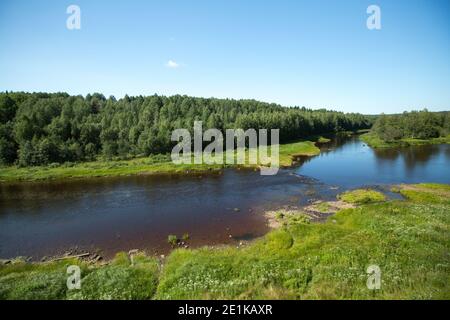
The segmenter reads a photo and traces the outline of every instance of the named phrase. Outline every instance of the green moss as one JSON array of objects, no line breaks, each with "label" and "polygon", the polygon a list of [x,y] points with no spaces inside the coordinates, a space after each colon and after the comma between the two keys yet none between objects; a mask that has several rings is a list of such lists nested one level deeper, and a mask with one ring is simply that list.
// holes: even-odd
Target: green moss
[{"label": "green moss", "polygon": [[374,190],[366,189],[358,189],[356,190],[348,191],[341,194],[337,197],[338,199],[348,203],[355,204],[364,204],[376,202],[383,201],[386,199],[385,195],[380,192]]}]

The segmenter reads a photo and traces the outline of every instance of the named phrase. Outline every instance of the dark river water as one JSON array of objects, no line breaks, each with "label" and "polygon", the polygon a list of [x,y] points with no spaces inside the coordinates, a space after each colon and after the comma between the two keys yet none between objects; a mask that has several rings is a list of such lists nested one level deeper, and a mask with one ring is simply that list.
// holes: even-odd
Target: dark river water
[{"label": "dark river water", "polygon": [[105,257],[110,257],[119,250],[143,249],[152,254],[161,254],[171,249],[166,239],[170,233],[180,237],[185,233],[190,234],[189,245],[193,247],[204,245],[233,244],[260,236],[268,231],[262,211],[288,205],[299,206],[311,201],[333,199],[339,193],[347,189],[371,185],[386,191],[393,183],[433,182],[450,183],[450,145],[433,145],[375,151],[354,137],[349,139],[336,139],[322,147],[322,155],[301,160],[298,167],[281,171],[275,176],[262,176],[253,171],[225,170],[220,174],[196,176],[138,176],[5,185],[0,185],[0,258],[23,256],[39,259],[43,256],[61,254],[67,250],[86,251],[98,251]]}]

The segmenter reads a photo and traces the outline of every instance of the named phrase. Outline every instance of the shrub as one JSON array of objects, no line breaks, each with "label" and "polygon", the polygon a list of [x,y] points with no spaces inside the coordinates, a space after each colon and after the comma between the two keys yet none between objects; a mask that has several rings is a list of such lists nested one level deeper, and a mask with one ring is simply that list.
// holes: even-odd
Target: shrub
[{"label": "shrub", "polygon": [[172,245],[173,246],[174,246],[178,243],[178,239],[176,235],[169,235],[168,238],[168,243]]}]

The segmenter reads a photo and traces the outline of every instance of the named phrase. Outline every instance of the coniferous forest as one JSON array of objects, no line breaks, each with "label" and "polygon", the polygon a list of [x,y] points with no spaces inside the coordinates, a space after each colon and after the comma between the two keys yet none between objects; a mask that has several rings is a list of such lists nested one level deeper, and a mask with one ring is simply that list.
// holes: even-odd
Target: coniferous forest
[{"label": "coniferous forest", "polygon": [[313,110],[302,107],[285,108],[279,105],[250,100],[238,100],[188,97],[179,95],[170,97],[154,95],[150,96],[125,97],[117,100],[112,96],[108,98],[98,93],[85,96],[72,96],[66,93],[39,93],[5,92],[0,94],[0,165],[17,164],[21,166],[45,165],[55,163],[88,161],[101,157],[108,159],[115,158],[124,158],[169,152],[175,143],[170,140],[172,129],[185,128],[192,131],[194,121],[203,121],[203,129],[216,128],[223,131],[229,128],[280,129],[280,143],[319,134],[342,131],[365,129],[370,127],[372,118],[359,114],[345,114],[341,112],[322,110]]}]

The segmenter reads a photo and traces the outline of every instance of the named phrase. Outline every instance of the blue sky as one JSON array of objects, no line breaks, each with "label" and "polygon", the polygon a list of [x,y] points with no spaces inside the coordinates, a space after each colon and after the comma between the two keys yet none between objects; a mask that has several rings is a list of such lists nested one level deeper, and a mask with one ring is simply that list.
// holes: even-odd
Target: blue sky
[{"label": "blue sky", "polygon": [[[292,106],[322,107],[349,112],[376,113],[390,113],[413,109],[450,110],[450,0],[409,0],[405,1],[357,0],[274,1],[264,0],[189,0],[171,1],[29,0],[2,1],[0,3],[0,91],[63,91],[73,94],[101,93],[118,97],[125,95],[178,94],[207,97],[250,98]],[[67,8],[71,3],[81,7],[81,30],[66,29]],[[381,30],[367,30],[367,6],[375,4],[381,8]]]}]

